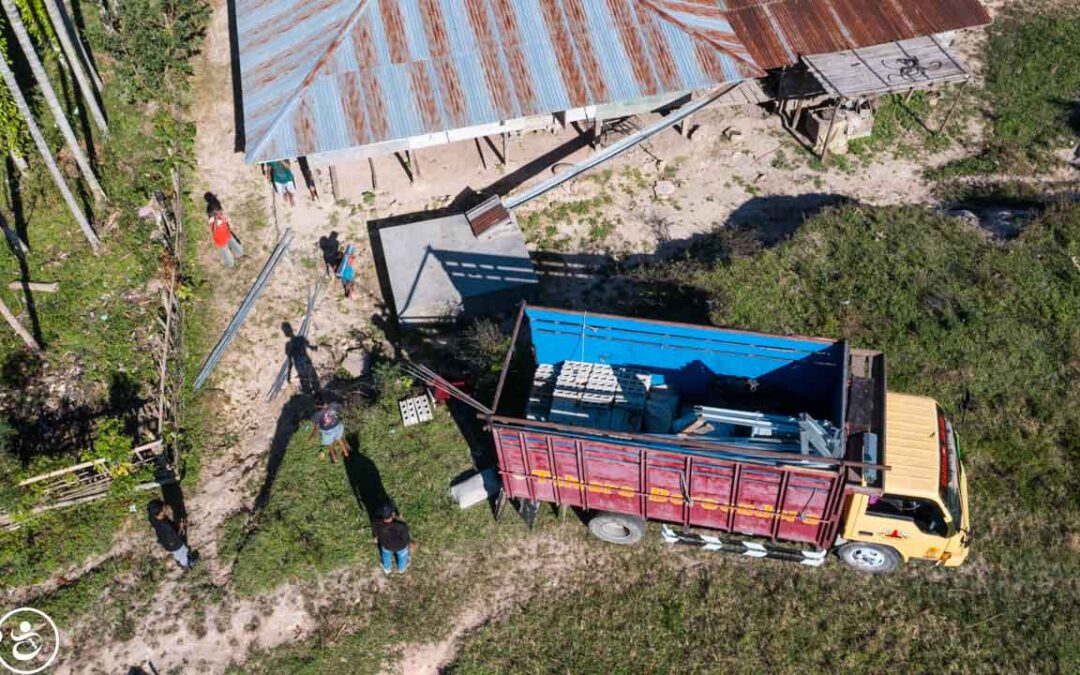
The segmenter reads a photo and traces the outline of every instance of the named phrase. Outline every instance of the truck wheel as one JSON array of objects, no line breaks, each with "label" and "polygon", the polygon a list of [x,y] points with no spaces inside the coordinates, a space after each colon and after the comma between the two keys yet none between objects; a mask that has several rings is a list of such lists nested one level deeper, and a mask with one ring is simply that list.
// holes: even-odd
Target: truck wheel
[{"label": "truck wheel", "polygon": [[616,544],[627,545],[635,544],[643,537],[645,530],[645,521],[637,517],[623,514],[604,512],[599,512],[589,520],[588,527],[591,533],[601,540]]},{"label": "truck wheel", "polygon": [[891,547],[873,544],[857,542],[852,542],[841,546],[838,551],[839,557],[850,566],[862,572],[873,574],[883,574],[893,572],[901,564],[901,558],[897,551]]}]

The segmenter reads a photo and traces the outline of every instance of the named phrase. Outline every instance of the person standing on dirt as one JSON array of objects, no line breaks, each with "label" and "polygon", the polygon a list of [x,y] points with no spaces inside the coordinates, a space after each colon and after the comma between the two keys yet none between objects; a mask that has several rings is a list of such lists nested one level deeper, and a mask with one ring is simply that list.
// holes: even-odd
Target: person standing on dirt
[{"label": "person standing on dirt", "polygon": [[354,248],[351,244],[346,247],[339,266],[337,274],[341,281],[343,286],[345,298],[349,298],[355,286],[355,270],[354,265],[355,259]]},{"label": "person standing on dirt", "polygon": [[317,431],[319,433],[321,445],[328,450],[331,463],[337,463],[334,451],[335,447],[340,448],[343,460],[349,457],[349,448],[343,437],[344,433],[340,404],[320,399],[318,405],[318,410],[312,418],[313,427],[309,438],[314,438]]},{"label": "person standing on dirt", "polygon": [[231,229],[231,224],[218,199],[214,194],[208,192],[203,195],[207,203],[207,215],[213,244],[222,252],[225,268],[234,268],[237,258],[243,257],[244,253],[242,246]]},{"label": "person standing on dirt", "polygon": [[190,554],[189,550],[184,538],[186,531],[186,519],[182,519],[178,525],[169,517],[168,508],[161,499],[153,499],[148,504],[147,508],[149,521],[155,532],[159,543],[166,551],[170,552],[177,563],[184,570],[190,569],[194,563],[194,556]]},{"label": "person standing on dirt", "polygon": [[381,567],[386,576],[392,573],[395,562],[399,574],[405,574],[410,564],[412,543],[408,526],[405,522],[396,517],[393,506],[388,503],[380,507],[376,515],[377,519],[372,524],[374,536],[374,541],[379,547]]},{"label": "person standing on dirt", "polygon": [[268,174],[277,193],[283,196],[290,206],[295,206],[295,199],[296,187],[294,174],[287,159],[283,161],[271,161],[265,165]]}]

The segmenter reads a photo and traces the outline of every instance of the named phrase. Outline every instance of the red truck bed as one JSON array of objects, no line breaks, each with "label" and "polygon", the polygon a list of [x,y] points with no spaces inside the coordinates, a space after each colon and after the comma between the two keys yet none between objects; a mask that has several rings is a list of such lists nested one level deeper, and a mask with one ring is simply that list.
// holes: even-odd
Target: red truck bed
[{"label": "red truck bed", "polygon": [[[882,449],[884,365],[879,353],[850,351],[845,343],[821,338],[776,335],[526,306],[519,316],[493,405],[485,418],[492,431],[505,496],[520,501],[553,503],[595,512],[612,512],[680,525],[829,548],[836,538],[845,492],[861,490],[862,474],[879,476],[886,467],[875,463]],[[727,398],[714,419],[722,432],[714,436],[698,436],[680,430],[613,429],[580,415],[581,422],[566,423],[542,417],[547,405],[534,385],[539,375],[568,363],[602,364],[648,374],[685,406],[712,406],[719,390]],[[825,425],[833,439],[828,448],[809,448],[802,434],[793,442],[778,428],[750,440],[726,427],[724,419],[760,413],[794,422]],[[565,402],[570,385],[556,383],[553,396]],[[590,381],[585,394],[608,391]]]},{"label": "red truck bed", "polygon": [[626,443],[603,442],[560,432],[525,429],[494,421],[493,431],[504,488],[508,497],[549,502],[586,509],[623,513],[660,521],[828,547],[835,538],[842,487],[839,471],[760,465],[714,457],[673,452]]}]

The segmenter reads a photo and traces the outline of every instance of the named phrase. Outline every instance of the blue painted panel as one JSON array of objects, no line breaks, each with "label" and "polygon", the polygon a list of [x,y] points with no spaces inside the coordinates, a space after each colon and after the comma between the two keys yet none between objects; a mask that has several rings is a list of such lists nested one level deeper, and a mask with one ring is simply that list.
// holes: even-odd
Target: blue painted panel
[{"label": "blue painted panel", "polygon": [[843,400],[843,343],[835,341],[750,333],[712,327],[676,325],[623,317],[608,317],[530,307],[526,310],[528,334],[538,362],[556,364],[569,360],[639,367],[660,374],[686,398],[706,395],[715,379],[722,376],[758,379],[764,384],[775,385],[801,399],[816,400],[833,420],[840,422],[838,400]]}]

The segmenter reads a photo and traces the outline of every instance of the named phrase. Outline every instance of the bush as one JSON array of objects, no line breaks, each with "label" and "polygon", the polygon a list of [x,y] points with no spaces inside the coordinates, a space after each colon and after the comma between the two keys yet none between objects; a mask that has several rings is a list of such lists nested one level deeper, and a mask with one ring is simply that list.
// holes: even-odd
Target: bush
[{"label": "bush", "polygon": [[169,101],[186,91],[186,77],[192,73],[190,59],[198,53],[211,11],[209,4],[203,0],[141,0],[137,2],[121,2],[113,4],[114,13],[106,13],[107,34],[103,43],[116,60],[117,78],[131,101]]}]

